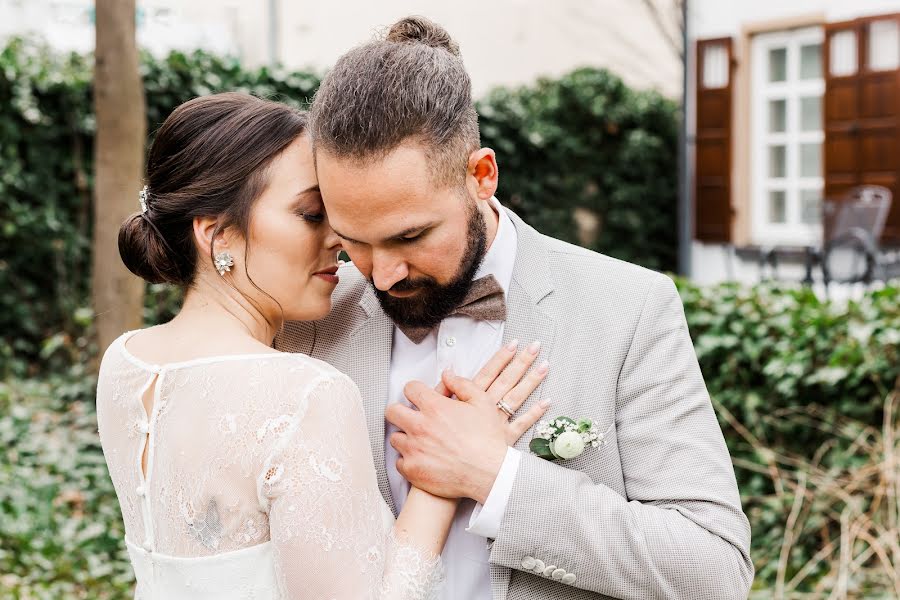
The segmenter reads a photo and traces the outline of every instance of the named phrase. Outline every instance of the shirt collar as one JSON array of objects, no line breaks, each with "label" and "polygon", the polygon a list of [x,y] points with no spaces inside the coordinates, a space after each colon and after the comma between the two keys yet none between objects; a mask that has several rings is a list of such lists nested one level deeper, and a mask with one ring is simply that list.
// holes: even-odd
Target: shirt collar
[{"label": "shirt collar", "polygon": [[493,275],[504,291],[507,297],[511,282],[515,263],[517,248],[517,233],[515,227],[504,209],[496,197],[491,197],[490,202],[491,207],[498,216],[498,225],[496,235],[477,272],[475,278]]}]

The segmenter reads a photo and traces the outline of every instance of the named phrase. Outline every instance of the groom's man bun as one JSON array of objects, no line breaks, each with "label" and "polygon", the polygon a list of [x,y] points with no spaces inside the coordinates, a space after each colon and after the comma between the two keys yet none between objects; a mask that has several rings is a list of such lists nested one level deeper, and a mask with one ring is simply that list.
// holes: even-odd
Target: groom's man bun
[{"label": "groom's man bun", "polygon": [[458,46],[442,27],[423,17],[407,17],[392,25],[383,37],[353,49],[341,57],[322,82],[311,107],[310,128],[316,149],[343,159],[350,159],[362,163],[381,159],[408,139],[420,144],[428,155],[436,184],[463,185],[469,154],[480,147],[477,117],[471,98],[471,83],[460,56]]},{"label": "groom's man bun", "polygon": [[434,48],[443,48],[456,56],[460,56],[459,47],[442,27],[424,17],[412,16],[400,20],[391,26],[386,36],[386,42],[418,42]]}]

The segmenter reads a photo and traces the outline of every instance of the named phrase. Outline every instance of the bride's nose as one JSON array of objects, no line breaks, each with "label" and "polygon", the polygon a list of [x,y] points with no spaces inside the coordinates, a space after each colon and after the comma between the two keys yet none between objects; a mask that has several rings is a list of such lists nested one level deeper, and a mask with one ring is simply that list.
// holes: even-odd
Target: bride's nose
[{"label": "bride's nose", "polygon": [[326,224],[328,230],[324,240],[324,245],[325,249],[330,250],[342,250],[341,238]]}]

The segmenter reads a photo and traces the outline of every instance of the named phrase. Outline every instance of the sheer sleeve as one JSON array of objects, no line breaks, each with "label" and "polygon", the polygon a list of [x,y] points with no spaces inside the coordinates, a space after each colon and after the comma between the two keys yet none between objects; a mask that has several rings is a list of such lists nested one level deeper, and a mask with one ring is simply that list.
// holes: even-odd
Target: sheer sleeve
[{"label": "sheer sleeve", "polygon": [[268,422],[264,427],[282,429],[278,444],[270,453],[259,476],[260,501],[269,514],[270,531],[282,595],[287,598],[307,597],[355,600],[415,600],[436,598],[443,575],[441,560],[397,539],[393,531],[393,516],[379,492],[359,391],[350,379],[341,374],[327,373],[306,384],[304,390],[292,390],[304,399],[296,417]]}]

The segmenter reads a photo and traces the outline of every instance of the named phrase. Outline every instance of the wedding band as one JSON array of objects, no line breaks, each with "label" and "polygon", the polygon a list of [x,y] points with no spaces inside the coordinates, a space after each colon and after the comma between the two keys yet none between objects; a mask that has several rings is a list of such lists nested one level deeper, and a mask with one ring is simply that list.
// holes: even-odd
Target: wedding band
[{"label": "wedding band", "polygon": [[509,406],[502,400],[496,404],[497,408],[504,412],[509,418],[513,417],[513,412]]}]

